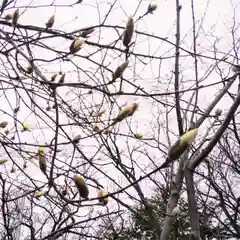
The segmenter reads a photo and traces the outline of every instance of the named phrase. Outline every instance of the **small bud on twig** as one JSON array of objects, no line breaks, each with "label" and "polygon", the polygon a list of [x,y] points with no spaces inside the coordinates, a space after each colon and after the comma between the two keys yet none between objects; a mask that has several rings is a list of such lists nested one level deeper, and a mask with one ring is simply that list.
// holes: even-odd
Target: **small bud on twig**
[{"label": "small bud on twig", "polygon": [[96,30],[94,28],[90,28],[90,29],[82,31],[81,33],[81,37],[86,38],[91,37],[88,35],[92,33]]},{"label": "small bud on twig", "polygon": [[5,128],[8,124],[8,122],[6,121],[4,121],[0,123],[0,128]]},{"label": "small bud on twig", "polygon": [[6,159],[1,159],[0,161],[0,165],[4,164],[5,163],[9,161]]},{"label": "small bud on twig", "polygon": [[39,167],[41,171],[45,174],[46,174],[47,167],[46,160],[46,156],[44,148],[39,148],[38,153],[39,163]]},{"label": "small bud on twig", "polygon": [[80,139],[81,139],[81,135],[79,134],[75,136],[72,141],[74,143],[79,143]]},{"label": "small bud on twig", "polygon": [[196,137],[198,132],[198,128],[197,128],[190,130],[184,133],[170,148],[168,152],[168,157],[169,157],[171,161],[178,159],[186,150],[194,141]]},{"label": "small bud on twig", "polygon": [[114,80],[122,76],[123,73],[127,67],[129,63],[129,61],[127,60],[118,67],[117,68],[113,74],[113,80]]},{"label": "small bud on twig", "polygon": [[100,126],[99,122],[96,122],[93,126],[93,131],[98,132],[100,131]]},{"label": "small bud on twig", "polygon": [[22,132],[29,131],[30,131],[30,129],[29,125],[25,123],[24,125],[23,123],[23,127]]},{"label": "small bud on twig", "polygon": [[133,103],[131,106],[124,108],[119,112],[118,116],[114,119],[114,123],[119,122],[120,122],[124,119],[128,117],[133,115],[136,110],[137,110],[139,105],[137,103]]},{"label": "small bud on twig", "polygon": [[18,22],[19,16],[20,16],[18,7],[14,12],[13,14],[12,21],[13,26],[15,26]]},{"label": "small bud on twig", "polygon": [[141,139],[143,138],[143,134],[139,133],[137,133],[133,135],[136,137],[134,138]]},{"label": "small bud on twig", "polygon": [[70,48],[70,52],[73,54],[80,50],[81,49],[83,44],[85,41],[81,39],[76,39],[71,43]]},{"label": "small bud on twig", "polygon": [[104,206],[107,205],[108,201],[108,197],[104,197],[108,195],[108,192],[101,190],[98,191],[98,196],[100,199],[99,198],[99,203]]},{"label": "small bud on twig", "polygon": [[45,23],[46,27],[48,28],[52,28],[53,25],[55,20],[55,15],[52,15],[49,19],[47,23]]},{"label": "small bud on twig", "polygon": [[107,110],[100,110],[102,111],[96,112],[95,116],[97,117],[101,117],[106,111]]},{"label": "small bud on twig", "polygon": [[87,186],[83,178],[80,174],[76,174],[74,177],[74,181],[76,186],[78,189],[79,193],[82,198],[88,199],[89,191]]},{"label": "small bud on twig", "polygon": [[51,77],[51,81],[54,81],[56,79],[57,75],[57,73],[54,73]]},{"label": "small bud on twig", "polygon": [[240,73],[240,65],[233,65],[232,67],[232,71],[236,73]]},{"label": "small bud on twig", "polygon": [[134,22],[132,16],[130,16],[126,25],[123,35],[123,43],[125,47],[129,47],[128,46],[131,42],[134,30]]},{"label": "small bud on twig", "polygon": [[64,83],[66,74],[64,73],[60,78],[58,83]]},{"label": "small bud on twig", "polygon": [[31,65],[29,65],[26,70],[26,73],[29,74],[33,73],[33,69]]},{"label": "small bud on twig", "polygon": [[222,112],[222,110],[218,108],[218,109],[215,110],[215,115],[218,116],[216,117],[221,116]]},{"label": "small bud on twig", "polygon": [[150,3],[147,10],[148,13],[153,14],[153,13],[157,8],[157,4],[152,4]]},{"label": "small bud on twig", "polygon": [[13,16],[12,14],[8,14],[5,16],[5,20],[9,21],[12,20]]}]

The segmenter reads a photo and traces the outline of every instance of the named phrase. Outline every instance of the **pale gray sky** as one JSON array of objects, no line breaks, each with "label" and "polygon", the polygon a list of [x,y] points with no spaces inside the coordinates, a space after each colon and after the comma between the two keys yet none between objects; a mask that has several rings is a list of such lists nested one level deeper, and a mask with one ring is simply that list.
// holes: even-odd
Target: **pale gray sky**
[{"label": "pale gray sky", "polygon": [[[17,6],[21,6],[19,23],[25,25],[32,25],[43,27],[50,16],[55,13],[55,21],[53,29],[69,32],[82,28],[101,24],[113,1],[101,1],[83,0],[83,3],[70,7],[64,7],[66,0],[56,0],[55,4],[63,6],[55,7],[45,7],[51,0],[28,1],[22,0],[17,2]],[[146,63],[144,65],[138,58],[130,57],[130,65],[123,76],[150,93],[163,93],[167,91],[173,91],[174,73],[173,75],[175,46],[161,40],[135,34],[133,38],[136,43],[133,49],[135,53],[158,56],[166,59],[161,62],[157,59],[140,59]],[[223,54],[218,53],[217,58],[221,58],[232,51],[232,41],[231,30],[233,26],[234,7],[236,13],[240,11],[236,0],[230,1],[209,0],[211,1],[195,0],[195,6],[196,30],[198,34],[197,43],[197,52],[214,58],[213,44],[216,40],[216,48]],[[167,139],[164,128],[166,124],[165,108],[152,99],[132,96],[115,97],[118,105],[129,104],[136,100],[140,102],[139,108],[132,118],[128,120],[132,127],[132,132],[140,132],[144,134],[144,138],[155,138],[167,145]],[[136,23],[134,29],[163,38],[167,38],[171,42],[175,43],[175,1],[171,0],[153,1],[159,5],[153,15],[148,15]],[[116,141],[122,153],[123,160],[126,165],[130,164],[129,158],[130,152],[137,148],[133,155],[138,165],[135,170],[137,178],[144,173],[138,167],[148,172],[153,168],[152,163],[143,156],[140,151],[147,151],[158,164],[162,163],[165,157],[160,151],[156,150],[156,142],[149,140],[144,141],[119,137]],[[88,85],[95,83],[87,77],[86,73],[97,69],[96,65],[92,64],[85,59],[74,56],[70,59],[84,70],[78,74],[71,62],[40,63],[39,68],[48,79],[52,73],[61,71],[67,73],[65,82],[87,81]],[[118,0],[105,24],[125,26],[128,16],[133,15],[134,20],[143,15],[148,7],[149,1],[125,0]],[[22,108],[18,116],[19,120],[28,123],[33,131],[28,133],[20,133],[20,140],[42,144],[50,141],[54,135],[53,131],[48,129],[45,123],[36,121],[35,115],[30,115],[31,110]],[[182,0],[181,23],[181,47],[193,52],[192,35],[192,24],[191,5],[189,0]],[[195,85],[194,58],[188,56],[180,59],[181,83],[180,90]],[[198,61],[199,81],[203,86],[220,80],[216,71],[210,72],[216,62],[210,59],[202,58]],[[120,58],[118,52],[102,50],[90,58],[97,62],[102,62],[104,57],[103,65],[114,71],[120,63],[124,62],[124,54]],[[118,36],[115,30],[108,28],[97,28],[88,41],[103,44],[111,44]],[[211,102],[218,90],[222,88],[221,84],[209,88],[205,88],[199,91],[199,103],[203,109]],[[81,147],[87,156],[93,156],[99,145],[98,141],[90,137],[80,142]],[[45,40],[45,44],[58,50],[68,51],[71,41],[53,38]],[[122,186],[128,185],[128,181],[112,166],[106,165],[101,169],[113,178]],[[106,179],[95,170],[91,169],[88,174],[92,173],[110,192],[119,190],[117,186]],[[79,91],[67,88],[58,91],[65,100],[72,100],[83,93]],[[44,176],[35,164],[29,164],[26,173],[40,180],[44,180]],[[96,93],[85,98],[86,108],[101,102],[102,98],[101,94]],[[73,149],[66,145],[57,157],[64,162],[69,162]],[[34,48],[34,57],[52,59],[56,55],[46,50]],[[140,183],[146,196],[151,196],[153,185],[150,181],[146,180]],[[76,127],[66,127],[67,132],[73,137],[76,133],[86,136],[91,131],[84,131]],[[168,121],[170,129],[177,135],[177,128],[175,114],[175,110],[173,110]],[[11,113],[5,97],[0,90],[0,109]],[[79,54],[83,56],[100,49],[86,44]],[[110,163],[109,158],[105,157],[103,153],[98,153],[94,160],[97,165],[101,161]],[[220,63],[219,67],[226,76],[229,72],[230,65]],[[120,123],[121,134],[129,133],[129,129],[126,123]],[[124,82],[123,90],[129,92],[134,91],[134,87]],[[109,105],[104,101],[104,108],[108,111],[102,119],[107,121],[109,117]],[[13,126],[12,120],[0,111],[0,119],[11,121],[8,126]],[[111,73],[104,71],[105,81],[111,81]],[[60,113],[60,123],[68,123],[66,116]],[[199,137],[206,132],[207,121],[200,130]],[[221,103],[221,108],[229,108],[229,102],[225,100]],[[96,189],[90,187],[90,197],[96,197]],[[97,72],[94,77],[103,83],[101,72]],[[108,90],[115,91],[119,86],[119,80]],[[46,101],[39,100],[39,104],[42,108],[46,108]],[[78,98],[71,103],[78,109],[84,106],[77,106]],[[125,194],[123,198],[126,203],[132,203],[130,199]],[[192,92],[183,95],[187,102],[191,96]],[[170,104],[174,106],[174,97],[167,97]],[[112,118],[119,111],[116,104]],[[12,91],[8,93],[13,105],[15,98],[11,98]],[[6,157],[0,147],[0,157]],[[239,23],[239,14],[235,14],[236,20]],[[206,74],[209,70],[209,76],[200,81]],[[170,140],[175,141],[176,137],[172,135]],[[159,100],[165,101],[166,97],[162,96]],[[11,164],[7,163],[7,169],[11,169]],[[31,8],[26,9],[23,5],[27,6],[31,4]],[[229,56],[227,61],[231,62],[233,58]],[[112,207],[115,203],[110,201],[109,206]],[[131,194],[136,195],[135,191],[129,190]],[[70,0],[66,4],[77,2]],[[239,29],[236,29],[237,40]],[[122,46],[121,40],[117,46]],[[12,14],[13,9],[7,11]],[[159,134],[156,127],[160,127]],[[60,136],[60,141],[65,141]],[[54,117],[55,113],[49,113]],[[155,119],[159,114],[159,120]],[[181,51],[182,55],[187,54]],[[58,162],[59,166],[63,163]],[[238,24],[234,27],[238,28]]]}]

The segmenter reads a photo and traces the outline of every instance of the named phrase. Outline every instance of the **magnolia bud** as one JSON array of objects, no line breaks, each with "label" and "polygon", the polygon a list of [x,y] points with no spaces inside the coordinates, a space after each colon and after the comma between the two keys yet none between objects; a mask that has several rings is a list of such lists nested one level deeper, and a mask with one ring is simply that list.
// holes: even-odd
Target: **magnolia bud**
[{"label": "magnolia bud", "polygon": [[114,123],[119,122],[120,122],[124,119],[128,117],[133,115],[133,113],[137,110],[138,106],[138,104],[137,103],[133,103],[131,106],[124,108],[119,112],[118,116],[114,119]]},{"label": "magnolia bud", "polygon": [[67,194],[67,190],[65,189],[63,189],[61,193],[62,193],[63,196],[66,196]]},{"label": "magnolia bud", "polygon": [[125,47],[129,47],[128,46],[130,43],[133,35],[134,29],[134,22],[132,16],[130,16],[126,25],[123,35],[123,43]]},{"label": "magnolia bud", "polygon": [[19,13],[19,9],[17,8],[14,12],[13,14],[12,21],[13,26],[15,26],[17,24],[20,14]]},{"label": "magnolia bud", "polygon": [[10,131],[7,129],[4,131],[5,135],[8,135]]},{"label": "magnolia bud", "polygon": [[104,197],[108,195],[108,192],[101,190],[98,191],[98,196],[100,199],[99,198],[99,203],[104,206],[107,205],[108,201],[108,197]]},{"label": "magnolia bud", "polygon": [[113,78],[114,80],[122,76],[123,73],[127,67],[129,63],[129,61],[127,60],[119,66],[115,71],[113,75]]},{"label": "magnolia bud", "polygon": [[8,20],[12,20],[13,16],[12,14],[8,14],[5,16],[5,20],[10,21]]},{"label": "magnolia bud", "polygon": [[93,130],[97,132],[100,131],[100,125],[97,121],[93,126]]},{"label": "magnolia bud", "polygon": [[51,110],[51,106],[48,104],[47,108],[46,106],[46,111],[50,111]]},{"label": "magnolia bud", "polygon": [[49,19],[47,23],[45,24],[47,28],[51,28],[53,26],[55,19],[55,15],[52,15]]},{"label": "magnolia bud", "polygon": [[103,134],[107,134],[106,135],[110,133],[110,130],[106,129],[103,133]]},{"label": "magnolia bud", "polygon": [[19,106],[13,109],[14,114],[15,113],[17,113],[19,111],[20,107]]},{"label": "magnolia bud", "polygon": [[135,138],[140,139],[144,138],[143,137],[143,134],[139,133],[136,133],[135,136]]},{"label": "magnolia bud", "polygon": [[94,28],[90,28],[90,29],[82,31],[81,33],[81,37],[86,38],[88,38],[90,36],[88,35],[92,33],[96,30]]},{"label": "magnolia bud", "polygon": [[45,152],[43,148],[39,148],[38,152],[39,162],[39,167],[41,171],[42,171],[45,175],[47,170],[46,157]]},{"label": "magnolia bud", "polygon": [[152,4],[150,3],[148,7],[147,12],[153,14],[153,13],[157,8],[157,4]]},{"label": "magnolia bud", "polygon": [[72,141],[74,143],[79,143],[80,139],[81,139],[81,135],[79,134],[75,136]]},{"label": "magnolia bud", "polygon": [[70,46],[70,52],[73,54],[80,50],[81,49],[83,44],[85,41],[81,39],[75,39]]},{"label": "magnolia bud", "polygon": [[217,116],[221,116],[222,112],[222,109],[219,109],[219,108],[215,110],[215,115]]},{"label": "magnolia bud", "polygon": [[240,65],[235,65],[232,67],[232,71],[236,73],[239,73],[240,71]]},{"label": "magnolia bud", "polygon": [[60,84],[64,83],[65,78],[66,74],[64,73],[60,78],[58,83],[62,83]]},{"label": "magnolia bud", "polygon": [[68,190],[66,186],[62,191],[63,192],[61,192],[63,196],[66,196],[68,194]]},{"label": "magnolia bud", "polygon": [[42,196],[47,196],[48,192],[49,191],[36,191],[35,194],[36,197],[38,198]]},{"label": "magnolia bud", "polygon": [[87,199],[89,194],[89,191],[87,186],[83,178],[80,174],[76,174],[74,177],[74,181],[76,186],[78,189],[79,193],[81,197]]},{"label": "magnolia bud", "polygon": [[22,132],[26,131],[30,131],[29,125],[25,123],[24,125],[23,123],[23,127]]},{"label": "magnolia bud", "polygon": [[23,165],[23,169],[26,169],[27,167],[27,162],[25,161]]},{"label": "magnolia bud", "polygon": [[1,159],[0,161],[0,165],[1,165],[7,162],[9,160],[5,159]]},{"label": "magnolia bud", "polygon": [[8,124],[8,122],[6,121],[4,121],[0,123],[0,128],[5,128]]},{"label": "magnolia bud", "polygon": [[57,75],[57,73],[54,73],[51,77],[51,81],[54,81],[56,79]]},{"label": "magnolia bud", "polygon": [[14,173],[16,172],[16,169],[13,164],[11,171],[9,172]]},{"label": "magnolia bud", "polygon": [[101,111],[100,111],[96,113],[96,117],[101,117],[106,111],[107,110],[103,110]]},{"label": "magnolia bud", "polygon": [[169,161],[172,161],[177,159],[185,152],[188,147],[192,144],[196,137],[198,132],[198,128],[197,128],[190,130],[182,135],[170,148],[168,152]]},{"label": "magnolia bud", "polygon": [[26,73],[30,74],[33,73],[33,69],[31,65],[29,65],[26,70]]}]

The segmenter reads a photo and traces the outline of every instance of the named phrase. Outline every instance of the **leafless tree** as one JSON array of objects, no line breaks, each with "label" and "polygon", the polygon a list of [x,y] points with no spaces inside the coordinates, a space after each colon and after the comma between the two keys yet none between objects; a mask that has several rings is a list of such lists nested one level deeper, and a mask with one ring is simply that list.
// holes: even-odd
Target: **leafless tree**
[{"label": "leafless tree", "polygon": [[[222,24],[227,27],[222,37],[216,29],[221,23],[213,24],[208,22],[212,13],[211,0],[207,1],[203,12],[198,11],[198,1],[167,3],[174,16],[168,23],[164,18],[162,10],[152,3],[141,0],[131,4],[130,11],[124,1],[97,2],[52,0],[36,3],[31,1],[3,0],[0,6],[0,128],[1,239],[104,239],[106,231],[124,223],[129,213],[136,215],[136,205],[142,206],[142,217],[146,216],[152,229],[155,239],[168,240],[173,231],[177,232],[182,227],[175,223],[180,216],[189,219],[190,225],[185,238],[201,239],[200,226],[211,224],[215,226],[213,236],[217,239],[240,239],[238,186],[239,182],[239,139],[238,128],[240,96],[238,85],[240,69],[238,62],[239,43],[237,13],[239,1],[231,1],[231,21]],[[175,151],[188,131],[198,132],[195,141],[184,142],[184,151],[177,157]],[[155,192],[163,196],[159,207],[164,209],[160,218],[149,199]],[[170,31],[159,32],[155,25],[158,21]],[[84,20],[84,14],[90,18]]]}]

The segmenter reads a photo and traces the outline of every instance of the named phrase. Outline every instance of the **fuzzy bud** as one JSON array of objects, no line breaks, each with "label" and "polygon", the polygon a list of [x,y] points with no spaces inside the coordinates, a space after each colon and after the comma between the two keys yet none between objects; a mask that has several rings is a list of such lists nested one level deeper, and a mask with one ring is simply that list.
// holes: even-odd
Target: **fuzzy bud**
[{"label": "fuzzy bud", "polygon": [[215,110],[215,115],[218,116],[216,117],[221,116],[222,112],[223,111],[219,108]]},{"label": "fuzzy bud", "polygon": [[79,134],[75,136],[72,141],[74,143],[79,143],[80,139],[81,139],[81,135]]},{"label": "fuzzy bud", "polygon": [[52,15],[49,19],[47,23],[45,24],[47,28],[52,28],[53,25],[55,20],[55,15]]},{"label": "fuzzy bud", "polygon": [[63,196],[67,196],[65,195],[69,194],[69,188],[67,184],[67,181],[66,184],[61,187],[62,191],[61,189],[61,193]]},{"label": "fuzzy bud", "polygon": [[114,123],[119,122],[120,122],[124,119],[130,116],[132,116],[137,109],[139,105],[137,103],[133,103],[131,106],[124,108],[120,111],[117,117],[115,118]]},{"label": "fuzzy bud", "polygon": [[48,192],[49,191],[36,191],[35,194],[36,197],[38,198],[42,196],[47,196]]},{"label": "fuzzy bud", "polygon": [[7,162],[9,160],[5,159],[0,159],[0,165],[1,165]]},{"label": "fuzzy bud", "polygon": [[113,80],[114,80],[122,76],[123,73],[127,67],[129,63],[129,60],[127,60],[124,62],[118,67],[117,68],[114,73],[113,76]]},{"label": "fuzzy bud", "polygon": [[8,14],[5,16],[5,20],[9,21],[12,20],[13,16],[12,14]]},{"label": "fuzzy bud", "polygon": [[152,4],[150,3],[148,7],[147,12],[153,14],[153,13],[157,8],[157,4]]},{"label": "fuzzy bud", "polygon": [[100,199],[99,198],[99,203],[104,206],[107,205],[109,199],[107,198],[109,197],[104,197],[108,195],[108,192],[101,190],[98,191],[98,196]]},{"label": "fuzzy bud", "polygon": [[5,135],[8,135],[10,131],[7,129],[4,131]]},{"label": "fuzzy bud", "polygon": [[80,50],[81,49],[83,44],[85,41],[86,40],[79,39],[75,39],[70,46],[70,52],[73,54]]},{"label": "fuzzy bud", "polygon": [[125,47],[129,47],[128,46],[131,42],[134,30],[134,22],[132,16],[130,16],[126,25],[123,35],[123,43]]},{"label": "fuzzy bud", "polygon": [[240,65],[233,65],[232,70],[232,71],[236,73],[240,73]]},{"label": "fuzzy bud", "polygon": [[196,137],[198,132],[198,128],[197,128],[190,130],[184,133],[170,148],[168,152],[168,155],[171,160],[175,160],[179,158],[193,142],[194,141]]},{"label": "fuzzy bud", "polygon": [[134,136],[136,137],[134,138],[141,139],[143,138],[143,134],[139,133],[136,133]]},{"label": "fuzzy bud", "polygon": [[8,124],[8,122],[6,121],[4,121],[0,123],[0,128],[5,128]]},{"label": "fuzzy bud", "polygon": [[46,111],[50,111],[51,110],[51,106],[48,104],[47,108],[46,106]]},{"label": "fuzzy bud", "polygon": [[16,172],[16,169],[13,164],[11,171],[9,172],[14,173]]},{"label": "fuzzy bud", "polygon": [[57,75],[57,73],[54,73],[51,77],[51,81],[54,81],[56,79]]},{"label": "fuzzy bud", "polygon": [[46,157],[45,152],[43,148],[39,148],[38,152],[39,162],[39,167],[41,171],[45,174],[46,174],[47,166],[46,161]]},{"label": "fuzzy bud", "polygon": [[96,117],[101,117],[106,111],[107,110],[103,110],[101,111],[100,111],[96,113]]},{"label": "fuzzy bud", "polygon": [[93,126],[93,131],[98,132],[100,131],[100,125],[97,121]]},{"label": "fuzzy bud", "polygon": [[27,167],[27,162],[25,161],[23,165],[23,169],[26,169]]},{"label": "fuzzy bud", "polygon": [[26,70],[26,73],[29,74],[33,73],[33,69],[31,65],[29,65]]},{"label": "fuzzy bud", "polygon": [[13,109],[14,114],[15,113],[17,113],[19,111],[20,107],[19,106]]},{"label": "fuzzy bud", "polygon": [[88,35],[92,33],[96,30],[94,28],[90,28],[90,29],[82,31],[81,33],[81,37],[86,38],[88,38],[90,36]]},{"label": "fuzzy bud", "polygon": [[22,132],[29,131],[30,131],[29,125],[25,123],[24,125],[23,123],[23,127]]},{"label": "fuzzy bud", "polygon": [[80,174],[76,174],[74,177],[74,181],[76,186],[78,189],[79,193],[82,198],[88,199],[89,191],[87,186],[83,178]]},{"label": "fuzzy bud", "polygon": [[19,16],[20,16],[18,7],[14,12],[13,14],[12,21],[13,26],[15,26],[18,22]]},{"label": "fuzzy bud", "polygon": [[64,73],[60,78],[58,83],[62,84],[63,82],[64,84],[66,74]]},{"label": "fuzzy bud", "polygon": [[110,130],[106,129],[103,133],[103,134],[107,134],[106,135],[110,133]]}]

